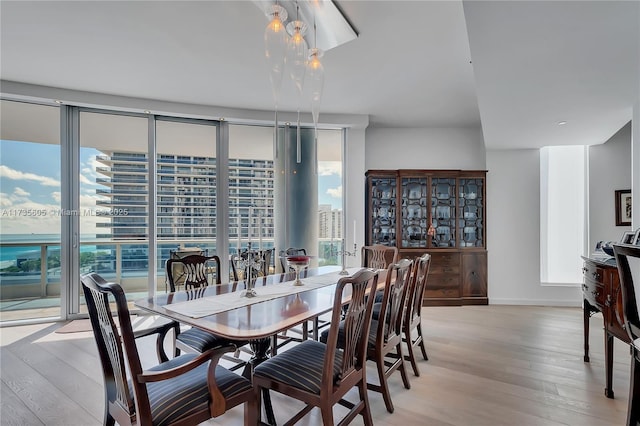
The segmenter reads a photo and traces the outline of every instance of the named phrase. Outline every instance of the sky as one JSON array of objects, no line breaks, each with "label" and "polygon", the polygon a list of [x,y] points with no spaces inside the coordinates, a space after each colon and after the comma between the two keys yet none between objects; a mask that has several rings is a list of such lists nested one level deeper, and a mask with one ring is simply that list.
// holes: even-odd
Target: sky
[{"label": "sky", "polygon": [[[60,234],[61,214],[67,213],[60,210],[61,198],[60,147],[57,145],[0,140],[0,236],[4,234]],[[96,200],[102,197],[96,194],[96,189],[105,187],[96,183],[96,167],[102,165],[94,158],[100,152],[92,148],[81,148],[80,157],[80,210],[77,212],[81,221],[81,233],[95,233],[95,222],[106,218],[99,218],[89,213],[96,210]],[[342,186],[341,162],[320,162],[318,169],[318,204],[331,204],[334,209],[341,209]]]}]

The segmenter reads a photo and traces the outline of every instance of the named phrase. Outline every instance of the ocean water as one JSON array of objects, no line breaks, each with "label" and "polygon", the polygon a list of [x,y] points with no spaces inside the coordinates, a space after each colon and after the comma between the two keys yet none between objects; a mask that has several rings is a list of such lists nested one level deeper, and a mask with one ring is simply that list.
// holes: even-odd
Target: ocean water
[{"label": "ocean water", "polygon": [[[14,263],[17,258],[39,258],[40,254],[40,247],[43,242],[49,244],[48,249],[49,254],[60,251],[60,246],[61,236],[58,234],[2,234],[0,237],[0,257],[1,267],[6,267]],[[90,252],[96,250],[96,246],[88,245],[81,245],[81,252]],[[33,245],[11,246],[6,246],[7,243],[33,243]],[[95,239],[92,235],[86,239]]]}]

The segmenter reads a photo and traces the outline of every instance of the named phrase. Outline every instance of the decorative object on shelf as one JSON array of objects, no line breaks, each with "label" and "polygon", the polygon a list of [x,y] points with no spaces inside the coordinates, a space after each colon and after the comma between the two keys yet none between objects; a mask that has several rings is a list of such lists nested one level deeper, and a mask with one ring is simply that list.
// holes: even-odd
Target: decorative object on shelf
[{"label": "decorative object on shelf", "polygon": [[631,189],[625,190],[615,190],[615,214],[616,226],[631,226],[632,208],[632,198]]},{"label": "decorative object on shelf", "polygon": [[638,230],[634,231],[625,231],[620,240],[620,243],[625,244],[633,244],[634,242],[634,238],[637,231]]}]

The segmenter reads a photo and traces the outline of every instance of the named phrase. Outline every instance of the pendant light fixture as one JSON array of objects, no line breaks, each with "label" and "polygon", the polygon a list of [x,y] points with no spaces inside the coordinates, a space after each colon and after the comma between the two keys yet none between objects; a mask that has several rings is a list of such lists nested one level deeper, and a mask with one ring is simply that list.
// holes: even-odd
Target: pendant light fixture
[{"label": "pendant light fixture", "polygon": [[267,7],[266,14],[270,20],[265,30],[264,36],[265,50],[265,54],[269,67],[270,77],[275,105],[274,130],[274,157],[278,158],[278,104],[279,96],[285,64],[288,41],[288,37],[284,23],[288,16],[287,11],[277,3]]},{"label": "pendant light fixture", "polygon": [[322,50],[317,48],[317,42],[316,23],[314,17],[314,48],[310,49],[308,67],[309,82],[311,90],[311,107],[315,133],[315,138],[314,169],[317,174],[317,149],[318,129],[317,129],[322,95],[324,83],[324,69],[320,59],[323,54]]},{"label": "pendant light fixture", "polygon": [[297,163],[301,163],[301,146],[300,123],[300,105],[303,91],[305,74],[307,65],[308,51],[304,35],[306,33],[307,25],[299,19],[299,8],[296,0],[296,20],[287,24],[287,31],[290,35],[286,59],[286,66],[289,71],[289,75],[296,89],[298,95],[297,112]]}]

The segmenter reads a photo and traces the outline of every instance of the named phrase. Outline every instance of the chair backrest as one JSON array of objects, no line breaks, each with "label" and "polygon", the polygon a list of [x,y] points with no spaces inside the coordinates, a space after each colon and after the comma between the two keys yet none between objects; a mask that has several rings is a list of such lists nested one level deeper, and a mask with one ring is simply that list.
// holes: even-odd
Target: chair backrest
[{"label": "chair backrest", "polygon": [[407,306],[405,319],[405,323],[412,324],[415,320],[420,318],[424,293],[426,286],[431,259],[431,255],[426,253],[419,258],[415,260],[412,274],[407,292]]},{"label": "chair backrest", "polygon": [[286,250],[282,250],[279,252],[279,256],[281,267],[283,272],[292,271],[294,270],[288,267],[286,260],[286,256],[307,255],[306,249],[302,248],[287,248]]},{"label": "chair backrest", "polygon": [[[136,413],[136,406],[129,388],[127,379],[125,359],[125,353],[132,378],[143,372],[138,355],[125,295],[120,285],[106,282],[101,276],[95,273],[82,274],[81,279],[87,307],[99,353],[103,371],[106,394],[107,408],[119,424],[128,424],[135,423]],[[151,417],[146,386],[141,385],[133,380],[134,392],[138,397],[138,408],[140,416],[146,415]],[[110,304],[109,296],[114,299],[119,325],[119,330],[115,323]]]},{"label": "chair backrest", "polygon": [[389,342],[395,337],[400,338],[402,335],[402,326],[404,319],[404,309],[414,260],[402,259],[397,263],[391,264],[387,269],[387,273],[381,306],[378,318],[378,329],[376,335],[377,342]]},{"label": "chair backrest", "polygon": [[[221,265],[220,258],[216,255],[211,256],[193,255],[178,259],[169,259],[166,263],[166,272],[171,292],[175,292],[177,286],[183,283],[186,289],[205,286],[209,285],[208,274],[215,272],[216,280],[216,284],[221,284]],[[215,268],[214,272],[209,268]]]},{"label": "chair backrest", "polygon": [[361,250],[361,256],[362,266],[367,268],[386,269],[390,265],[398,261],[398,250],[396,247],[377,244],[370,246],[363,246]]},{"label": "chair backrest", "polygon": [[[373,295],[377,286],[378,278],[378,273],[371,270],[362,270],[350,277],[344,277],[339,280],[336,286],[331,324],[327,339],[321,393],[331,394],[334,387],[342,382],[349,383],[353,386],[353,380],[364,373],[366,366],[366,353],[374,299]],[[343,320],[344,344],[342,351],[342,364],[334,369],[341,320]],[[351,298],[343,315],[343,297],[350,294]],[[338,383],[336,383],[334,373],[337,369],[338,373]],[[366,296],[370,293],[371,297]]]},{"label": "chair backrest", "polygon": [[[634,285],[633,276],[640,273],[640,247],[624,244],[614,244],[614,255],[616,260],[619,273],[622,301],[623,319],[627,333],[632,342],[640,337],[640,321]],[[631,265],[629,259],[634,260]]]}]

